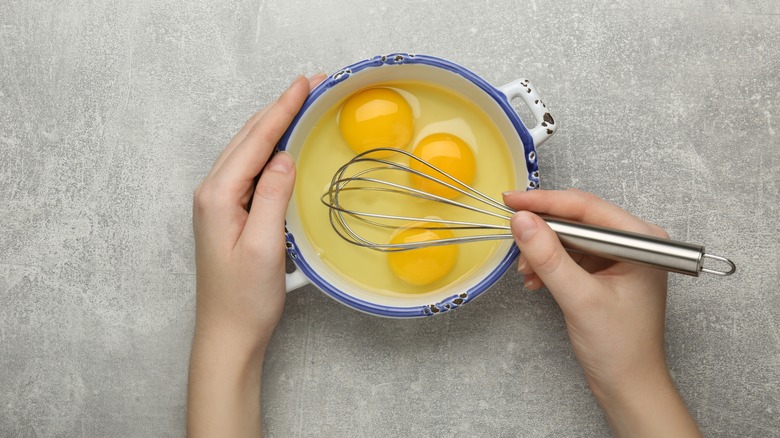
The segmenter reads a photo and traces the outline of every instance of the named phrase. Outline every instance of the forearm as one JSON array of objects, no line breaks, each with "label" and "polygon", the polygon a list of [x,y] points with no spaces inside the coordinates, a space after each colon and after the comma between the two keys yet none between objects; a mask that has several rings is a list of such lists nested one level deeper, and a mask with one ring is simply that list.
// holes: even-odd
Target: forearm
[{"label": "forearm", "polygon": [[200,329],[196,329],[190,360],[187,417],[187,435],[191,438],[220,436],[225,437],[262,437],[260,402],[262,367],[266,346],[244,339],[243,336]]},{"label": "forearm", "polygon": [[593,390],[606,415],[612,429],[616,437],[701,437],[701,433],[674,385],[666,369],[641,380],[637,385],[627,386],[609,391]]},{"label": "forearm", "polygon": [[299,77],[276,102],[252,116],[226,147],[193,195],[193,224],[197,278],[196,325],[190,361],[187,422],[188,437],[256,437],[262,435],[260,404],[260,387],[265,349],[284,308],[285,296],[284,272],[285,254],[283,234],[286,210],[293,192],[296,172],[293,158],[285,153],[273,154],[274,149],[312,89],[328,76],[321,74],[307,79]]}]

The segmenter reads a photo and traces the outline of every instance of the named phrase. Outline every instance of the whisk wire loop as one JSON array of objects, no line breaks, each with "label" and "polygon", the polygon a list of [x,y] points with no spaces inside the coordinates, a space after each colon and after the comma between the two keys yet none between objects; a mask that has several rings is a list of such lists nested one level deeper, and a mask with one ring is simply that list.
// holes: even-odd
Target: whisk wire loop
[{"label": "whisk wire loop", "polygon": [[[426,247],[512,238],[508,222],[514,210],[475,189],[435,166],[406,151],[392,148],[378,148],[359,154],[336,171],[327,190],[321,197],[321,202],[329,208],[329,220],[336,233],[350,243],[380,251],[402,251]],[[388,195],[406,197],[407,202],[416,199],[420,202],[435,203],[428,206],[430,210],[435,210],[436,205],[445,205],[502,220],[503,224],[494,224],[465,220],[442,219],[434,216],[413,216],[366,211],[361,207],[349,204],[349,193],[360,194],[375,193],[381,196]],[[371,240],[357,230],[357,223],[377,228],[398,229],[456,230],[473,232],[468,234],[410,243],[390,243]],[[395,174],[400,173],[420,177],[465,196],[465,200],[471,201],[476,205],[447,198],[381,177]],[[418,162],[431,171],[423,172],[401,162],[374,156],[388,152]],[[362,168],[367,163],[372,167]]]}]

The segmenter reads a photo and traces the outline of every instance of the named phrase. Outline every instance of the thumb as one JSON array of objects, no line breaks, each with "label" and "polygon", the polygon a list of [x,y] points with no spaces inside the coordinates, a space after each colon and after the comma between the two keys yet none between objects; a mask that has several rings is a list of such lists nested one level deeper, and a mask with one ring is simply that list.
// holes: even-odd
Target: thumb
[{"label": "thumb", "polygon": [[567,300],[572,294],[580,292],[595,280],[568,255],[554,232],[538,215],[525,211],[519,211],[511,218],[511,228],[515,241],[530,267],[539,277],[560,304],[562,300]]},{"label": "thumb", "polygon": [[280,152],[275,155],[264,168],[255,189],[250,212],[242,236],[246,235],[256,244],[268,244],[273,245],[276,241],[280,246],[283,240],[284,224],[287,207],[293,192],[295,177],[295,168],[293,160],[286,152]]}]

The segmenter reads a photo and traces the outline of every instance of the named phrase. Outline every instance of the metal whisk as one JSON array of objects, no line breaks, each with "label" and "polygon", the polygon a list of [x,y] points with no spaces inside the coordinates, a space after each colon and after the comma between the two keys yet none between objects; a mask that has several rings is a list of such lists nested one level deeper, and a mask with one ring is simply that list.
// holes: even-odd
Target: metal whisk
[{"label": "metal whisk", "polygon": [[[377,148],[359,154],[337,170],[321,200],[329,209],[330,222],[335,232],[349,243],[379,251],[387,252],[412,250],[424,247],[513,238],[508,222],[515,211],[504,204],[465,184],[442,170],[406,151],[392,148]],[[702,272],[725,276],[733,274],[737,267],[728,258],[706,253],[703,246],[548,217],[542,217],[555,232],[567,250],[595,255],[609,259],[644,265],[695,276]],[[407,228],[451,231],[453,236],[411,243],[391,243],[387,242],[388,230]],[[458,194],[455,200],[412,187],[411,176],[430,181]],[[726,271],[704,267],[704,259],[712,259],[728,266]],[[424,172],[410,167],[415,162],[423,167]],[[411,214],[400,214],[401,206]]]}]

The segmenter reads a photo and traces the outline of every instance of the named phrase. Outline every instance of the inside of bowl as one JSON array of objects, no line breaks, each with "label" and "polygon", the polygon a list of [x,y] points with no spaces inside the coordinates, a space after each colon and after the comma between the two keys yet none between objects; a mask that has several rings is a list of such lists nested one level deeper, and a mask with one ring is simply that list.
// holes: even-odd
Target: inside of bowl
[{"label": "inside of bowl", "polygon": [[[406,64],[368,68],[352,74],[349,79],[337,83],[318,96],[303,113],[290,136],[286,151],[296,158],[305,139],[314,124],[331,108],[356,91],[375,85],[408,80],[431,83],[459,94],[483,109],[494,122],[506,141],[516,169],[517,187],[527,187],[529,182],[526,170],[524,149],[515,127],[508,116],[492,96],[473,82],[456,73],[433,66],[417,64]],[[320,280],[329,283],[334,289],[342,292],[350,299],[362,300],[376,305],[396,307],[409,307],[424,306],[439,302],[454,295],[467,294],[474,290],[481,289],[497,280],[501,273],[495,273],[497,267],[511,254],[512,242],[508,240],[503,242],[488,261],[466,278],[438,290],[423,294],[410,294],[402,296],[390,296],[364,290],[332,271],[321,261],[314,248],[307,242],[306,235],[297,216],[297,208],[293,199],[288,211],[287,224],[288,231],[294,235],[299,255],[312,269],[308,274],[316,273]]]}]

